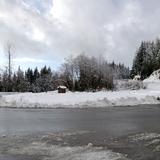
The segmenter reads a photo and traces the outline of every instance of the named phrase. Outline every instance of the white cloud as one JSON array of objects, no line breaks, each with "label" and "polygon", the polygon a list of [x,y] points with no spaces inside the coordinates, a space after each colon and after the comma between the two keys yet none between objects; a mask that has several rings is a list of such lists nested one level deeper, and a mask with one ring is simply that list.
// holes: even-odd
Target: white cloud
[{"label": "white cloud", "polygon": [[47,63],[48,61],[40,59],[36,59],[25,57],[21,58],[17,58],[13,59],[14,62],[23,63]]},{"label": "white cloud", "polygon": [[25,57],[33,59],[39,58],[40,59],[45,59],[61,61],[65,57],[71,54],[78,54],[82,52],[92,55],[104,54],[108,60],[114,60],[117,62],[123,62],[127,65],[130,65],[136,49],[141,40],[151,40],[159,36],[160,30],[160,22],[158,21],[160,12],[159,6],[160,2],[157,0],[150,1],[140,0],[98,0],[47,0],[43,1],[39,0],[32,1],[32,0],[14,0],[14,4],[12,0],[0,0],[0,39],[1,51],[4,44],[9,41],[14,44],[16,49],[15,51],[18,58],[22,58]]},{"label": "white cloud", "polygon": [[37,41],[44,41],[45,36],[43,32],[43,31],[36,27],[33,28],[33,33],[32,38]]}]

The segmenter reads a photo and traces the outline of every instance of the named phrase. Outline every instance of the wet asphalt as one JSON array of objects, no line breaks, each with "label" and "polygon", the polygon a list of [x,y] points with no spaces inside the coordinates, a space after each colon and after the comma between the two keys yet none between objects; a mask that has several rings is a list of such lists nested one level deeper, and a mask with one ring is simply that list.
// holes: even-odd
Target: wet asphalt
[{"label": "wet asphalt", "polygon": [[[122,153],[123,155],[127,155],[128,158],[134,160],[160,160],[160,150],[156,150],[157,146],[160,146],[160,142],[148,146],[148,140],[140,141],[133,141],[130,137],[138,134],[145,133],[155,133],[160,134],[160,105],[141,105],[143,106],[125,107],[104,108],[84,109],[16,109],[0,109],[0,136],[1,134],[0,143],[0,160],[41,160],[42,157],[31,155],[12,155],[8,154],[7,150],[14,147],[25,146],[25,145],[34,141],[39,141],[44,142],[49,144],[67,146],[83,146],[92,143],[93,146],[111,150],[115,152]],[[153,137],[150,141],[155,139]]]}]

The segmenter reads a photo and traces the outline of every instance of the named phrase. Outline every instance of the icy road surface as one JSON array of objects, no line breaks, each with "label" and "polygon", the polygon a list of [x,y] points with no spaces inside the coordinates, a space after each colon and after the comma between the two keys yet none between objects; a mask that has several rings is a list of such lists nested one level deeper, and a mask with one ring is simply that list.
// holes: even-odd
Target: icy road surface
[{"label": "icy road surface", "polygon": [[41,109],[28,109],[24,110],[20,109],[0,109],[0,159],[5,160],[148,160],[150,159],[159,160],[160,154],[160,105],[152,106],[144,106],[130,107],[119,107],[104,109],[51,109],[47,110]]}]

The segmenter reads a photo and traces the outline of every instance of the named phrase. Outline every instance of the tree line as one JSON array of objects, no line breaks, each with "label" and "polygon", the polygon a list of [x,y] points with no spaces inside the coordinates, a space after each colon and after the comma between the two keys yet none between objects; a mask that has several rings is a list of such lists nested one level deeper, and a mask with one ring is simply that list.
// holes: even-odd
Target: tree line
[{"label": "tree line", "polygon": [[140,75],[142,80],[146,78],[151,75],[152,72],[156,70],[160,69],[160,39],[156,39],[155,41],[142,41],[136,53],[135,57],[133,61],[133,64],[131,72],[131,76],[132,78],[136,75]]},{"label": "tree line", "polygon": [[56,90],[58,85],[65,85],[69,90],[74,91],[92,91],[104,89],[110,90],[114,89],[114,79],[123,79],[134,78],[135,75],[140,75],[142,80],[148,77],[154,71],[160,69],[160,39],[156,39],[155,41],[142,41],[139,47],[136,52],[133,62],[132,68],[131,70],[123,64],[115,64],[114,62],[110,63],[102,56],[96,57],[91,57],[84,54],[81,54],[75,57],[71,57],[67,58],[63,64],[62,64],[60,69],[56,71],[51,70],[51,68],[46,66],[40,69],[36,68],[34,69],[28,68],[25,72],[19,67],[17,71],[13,72],[11,65],[12,61],[11,45],[7,45],[7,55],[8,63],[6,69],[1,72],[0,81],[0,91],[9,92],[7,91],[14,92],[43,92],[47,91]]},{"label": "tree line", "polygon": [[129,78],[130,73],[129,68],[125,67],[124,64],[116,64],[113,62],[109,63],[103,58],[105,57],[99,56],[98,58],[94,57],[90,57],[84,54],[81,54],[73,58],[73,57],[67,58],[58,71],[54,71],[50,69],[52,68],[45,66],[39,70],[37,67],[34,69],[29,68],[24,72],[19,66],[18,70],[12,73],[11,70],[7,69],[2,72],[1,76],[0,87],[0,91],[9,92],[7,91],[14,92],[44,92],[49,91],[56,90],[59,85],[65,85],[69,90],[74,91],[94,91],[104,89],[110,90],[114,89],[114,79],[125,79]]}]

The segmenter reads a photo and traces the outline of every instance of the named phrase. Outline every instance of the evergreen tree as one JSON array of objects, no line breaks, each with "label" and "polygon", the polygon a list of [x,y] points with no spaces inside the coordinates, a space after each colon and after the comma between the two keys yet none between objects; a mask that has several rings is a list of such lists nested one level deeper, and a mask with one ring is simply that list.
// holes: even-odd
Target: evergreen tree
[{"label": "evergreen tree", "polygon": [[40,74],[37,67],[34,69],[33,76],[33,81],[35,84],[36,80],[37,79],[40,77]]},{"label": "evergreen tree", "polygon": [[132,79],[135,75],[139,74],[143,80],[144,79],[147,78],[152,72],[160,68],[160,40],[158,39],[154,42],[142,42],[141,45],[138,50],[134,59],[131,73]]}]

